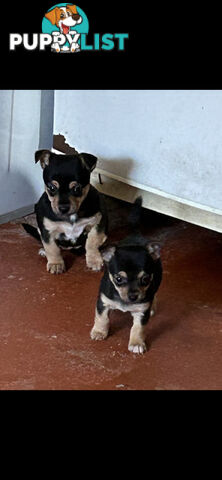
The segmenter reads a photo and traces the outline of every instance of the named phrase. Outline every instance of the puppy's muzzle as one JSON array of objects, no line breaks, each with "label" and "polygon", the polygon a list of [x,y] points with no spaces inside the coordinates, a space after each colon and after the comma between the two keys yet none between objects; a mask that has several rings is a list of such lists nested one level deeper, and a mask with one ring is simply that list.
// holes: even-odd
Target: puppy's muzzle
[{"label": "puppy's muzzle", "polygon": [[139,294],[136,292],[129,292],[128,295],[128,297],[131,302],[135,302],[138,298]]},{"label": "puppy's muzzle", "polygon": [[58,208],[59,208],[59,212],[63,214],[64,214],[68,213],[70,208],[70,204],[60,204]]}]

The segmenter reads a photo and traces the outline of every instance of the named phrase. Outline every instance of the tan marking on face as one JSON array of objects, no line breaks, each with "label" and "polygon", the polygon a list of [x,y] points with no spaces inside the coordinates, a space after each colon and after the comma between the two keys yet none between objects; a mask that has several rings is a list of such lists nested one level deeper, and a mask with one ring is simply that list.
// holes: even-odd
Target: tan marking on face
[{"label": "tan marking on face", "polygon": [[69,188],[71,189],[79,183],[77,181],[73,181],[69,183]]},{"label": "tan marking on face", "polygon": [[139,279],[140,279],[145,275],[145,271],[141,271],[141,273],[140,271],[137,277]]},{"label": "tan marking on face", "polygon": [[150,283],[146,286],[141,286],[139,287],[140,293],[140,299],[143,299],[145,296],[146,292],[150,285]]},{"label": "tan marking on face", "polygon": [[[129,290],[129,285],[124,285],[126,284],[121,285],[117,285],[115,281],[115,279],[109,271],[109,277],[114,286],[116,290],[119,294],[121,299],[126,302],[129,302],[128,294]],[[145,298],[146,292],[149,287],[152,280],[152,275],[149,284],[145,286],[138,284],[137,289],[138,297],[136,302],[141,301]],[[127,273],[122,271],[117,274],[125,278],[127,278]],[[137,278],[140,280],[145,273],[146,272],[142,271],[138,274]]]},{"label": "tan marking on face", "polygon": [[122,277],[127,278],[127,273],[124,271],[120,271],[120,273],[119,271],[117,275],[121,276]]},{"label": "tan marking on face", "polygon": [[[50,194],[47,187],[45,185],[45,190],[48,196],[48,198],[51,204],[53,211],[54,212],[58,215],[60,213],[59,210],[59,196],[57,195],[50,195]],[[57,181],[56,183],[58,183]]]},{"label": "tan marking on face", "polygon": [[50,194],[46,186],[45,185],[45,190],[46,192],[52,207],[53,211],[57,214],[61,213],[59,211],[59,196],[57,195],[53,195],[55,196],[50,195]]},{"label": "tan marking on face", "polygon": [[[146,285],[140,285],[139,283],[138,289],[139,287],[140,295],[140,299],[142,300],[145,296],[147,289],[149,288],[153,278],[153,274],[150,275],[150,279],[150,280],[148,284]],[[140,281],[144,275],[149,275],[145,271],[141,271],[141,273],[140,271],[137,277]]]},{"label": "tan marking on face", "polygon": [[124,301],[129,302],[128,293],[129,288],[128,285],[122,285],[118,286],[115,282],[113,275],[109,272],[109,277],[114,286],[116,290],[119,294],[121,299]]},{"label": "tan marking on face", "polygon": [[55,181],[57,180],[52,180],[51,183],[57,187],[55,188],[59,188],[60,187],[59,182]]},{"label": "tan marking on face", "polygon": [[73,213],[78,212],[79,209],[82,203],[86,197],[89,191],[90,186],[88,183],[82,190],[82,196],[80,197],[76,197],[72,195],[70,195],[70,202],[72,209],[72,211]]},{"label": "tan marking on face", "polygon": [[[70,214],[78,212],[79,209],[82,203],[86,197],[89,191],[90,186],[88,183],[82,190],[82,196],[80,197],[75,197],[71,195],[69,196],[70,208],[68,212],[69,216]],[[61,212],[59,210],[59,195],[50,195],[50,193],[47,187],[45,185],[45,190],[47,194],[51,204],[53,210],[56,214],[60,214],[61,216]],[[59,187],[59,183],[54,180],[50,183],[53,183],[58,189]]]}]

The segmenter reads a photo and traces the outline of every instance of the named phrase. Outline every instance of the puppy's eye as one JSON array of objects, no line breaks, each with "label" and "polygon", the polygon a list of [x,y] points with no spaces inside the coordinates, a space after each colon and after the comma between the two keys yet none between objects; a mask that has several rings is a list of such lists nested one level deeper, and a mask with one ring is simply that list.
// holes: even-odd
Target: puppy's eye
[{"label": "puppy's eye", "polygon": [[71,190],[72,194],[77,195],[75,196],[80,196],[82,193],[82,189],[81,185],[78,184],[74,186],[74,188],[73,186]]},{"label": "puppy's eye", "polygon": [[126,283],[126,278],[124,278],[119,275],[115,275],[114,278],[117,285],[121,285],[125,283]]},{"label": "puppy's eye", "polygon": [[54,184],[48,184],[48,189],[50,192],[51,193],[56,193],[58,189]]},{"label": "puppy's eye", "polygon": [[141,285],[143,286],[147,286],[150,282],[150,278],[151,278],[149,274],[144,275],[141,279]]}]

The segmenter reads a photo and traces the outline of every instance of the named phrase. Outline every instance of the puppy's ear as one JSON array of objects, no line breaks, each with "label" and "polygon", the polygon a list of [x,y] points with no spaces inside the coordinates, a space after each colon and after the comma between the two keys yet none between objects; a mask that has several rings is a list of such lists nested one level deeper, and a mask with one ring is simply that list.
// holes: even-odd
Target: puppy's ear
[{"label": "puppy's ear", "polygon": [[75,15],[79,13],[77,11],[76,5],[67,5],[66,7],[68,11],[69,9],[72,13],[73,14]]},{"label": "puppy's ear", "polygon": [[49,150],[45,150],[39,150],[35,152],[35,162],[36,164],[39,160],[43,169],[44,169],[46,165],[50,164],[49,163],[49,160],[51,153]]},{"label": "puppy's ear", "polygon": [[59,11],[60,9],[57,7],[55,7],[55,8],[46,13],[45,16],[53,25],[55,25],[58,17]]},{"label": "puppy's ear", "polygon": [[114,246],[110,246],[106,248],[105,249],[100,251],[101,254],[104,261],[107,263],[110,261],[114,254],[116,250],[116,247]]},{"label": "puppy's ear", "polygon": [[66,8],[68,12],[69,10],[72,14],[73,19],[79,23],[82,23],[77,21],[80,20],[81,17],[80,16],[78,13],[76,6],[77,5],[67,5]]},{"label": "puppy's ear", "polygon": [[158,260],[160,257],[160,245],[152,243],[148,243],[146,247],[149,253],[154,261]]},{"label": "puppy's ear", "polygon": [[97,157],[94,156],[94,155],[87,153],[80,153],[79,155],[83,165],[84,166],[91,172],[95,167],[97,162]]}]

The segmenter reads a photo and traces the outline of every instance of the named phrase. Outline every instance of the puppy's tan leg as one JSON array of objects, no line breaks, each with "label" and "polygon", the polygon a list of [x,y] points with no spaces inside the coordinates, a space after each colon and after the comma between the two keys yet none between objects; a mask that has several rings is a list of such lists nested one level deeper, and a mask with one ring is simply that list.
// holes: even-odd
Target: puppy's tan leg
[{"label": "puppy's tan leg", "polygon": [[87,239],[85,247],[86,251],[86,261],[87,267],[91,268],[93,270],[98,271],[102,268],[103,262],[103,261],[102,257],[98,249],[105,241],[107,237],[104,232],[100,232],[98,231],[97,226],[94,226],[89,233]]},{"label": "puppy's tan leg", "polygon": [[109,320],[108,316],[109,308],[105,307],[103,311],[99,313],[97,308],[96,308],[94,324],[90,334],[92,340],[102,340],[106,338],[108,334],[109,326]]},{"label": "puppy's tan leg", "polygon": [[145,352],[146,351],[146,347],[145,340],[146,334],[145,329],[147,327],[143,324],[144,320],[144,314],[142,313],[132,313],[133,319],[133,325],[130,332],[130,337],[128,346],[128,350],[134,353],[138,353],[141,354]]},{"label": "puppy's tan leg", "polygon": [[60,249],[52,239],[49,243],[47,243],[42,240],[42,241],[47,259],[47,271],[53,274],[57,274],[61,273],[65,271],[65,266],[64,261],[61,255]]}]

